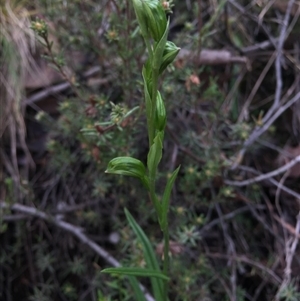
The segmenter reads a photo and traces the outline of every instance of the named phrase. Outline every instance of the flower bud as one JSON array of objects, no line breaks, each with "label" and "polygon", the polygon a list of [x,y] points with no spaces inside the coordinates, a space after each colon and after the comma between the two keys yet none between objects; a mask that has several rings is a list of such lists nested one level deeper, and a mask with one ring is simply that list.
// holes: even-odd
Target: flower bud
[{"label": "flower bud", "polygon": [[47,37],[48,33],[48,26],[44,20],[37,18],[36,21],[32,21],[31,24],[31,29],[36,32],[39,36],[43,37]]},{"label": "flower bud", "polygon": [[160,41],[166,30],[167,26],[167,19],[165,11],[160,1],[158,0],[144,0],[146,11],[146,15],[148,19],[148,27],[151,34],[151,36],[156,42]]},{"label": "flower bud", "polygon": [[166,30],[167,24],[167,18],[163,6],[159,0],[133,0],[133,4],[138,21],[142,34],[144,38],[148,38],[151,36],[157,43],[161,38]]},{"label": "flower bud", "polygon": [[166,112],[164,102],[159,91],[157,91],[156,108],[155,125],[156,129],[160,131],[164,131],[166,124]]},{"label": "flower bud", "polygon": [[162,62],[159,70],[159,74],[161,74],[167,67],[167,66],[173,62],[180,50],[173,42],[167,41],[165,47],[163,54]]},{"label": "flower bud", "polygon": [[144,4],[145,6],[144,1],[140,0],[133,0],[133,4],[135,12],[140,28],[142,34],[144,38],[148,38],[149,37],[148,26],[148,22],[147,17],[145,11]]}]

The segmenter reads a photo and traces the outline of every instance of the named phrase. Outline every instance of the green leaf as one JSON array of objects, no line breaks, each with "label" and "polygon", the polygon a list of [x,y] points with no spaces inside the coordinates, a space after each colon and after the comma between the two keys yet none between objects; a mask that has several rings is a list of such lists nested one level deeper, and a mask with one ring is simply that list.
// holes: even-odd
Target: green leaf
[{"label": "green leaf", "polygon": [[146,169],[144,165],[140,160],[130,157],[117,157],[113,159],[108,163],[107,171],[106,169],[105,173],[117,174],[139,178],[146,187],[147,189],[149,188],[148,179],[146,175]]},{"label": "green leaf", "polygon": [[137,280],[136,277],[130,276],[128,276],[128,278],[133,289],[134,293],[134,295],[137,301],[146,301],[145,295],[144,294],[140,286],[140,285]]},{"label": "green leaf", "polygon": [[[152,105],[150,92],[151,90],[149,91],[150,86],[149,71],[147,65],[145,65],[142,72],[144,84],[144,93],[145,99],[146,111],[147,121],[150,121],[151,119]],[[150,77],[151,79],[151,74]],[[151,66],[150,67],[151,69]]]},{"label": "green leaf", "polygon": [[[149,240],[144,232],[141,228],[137,223],[133,217],[125,207],[125,214],[130,225],[133,230],[137,236],[142,246],[145,260],[148,268],[155,271],[160,272],[161,272],[158,261],[152,246]],[[159,278],[155,278],[151,277],[151,283],[153,291],[154,296],[156,300],[163,300],[163,280]]]},{"label": "green leaf", "polygon": [[163,148],[162,144],[163,132],[161,131],[157,133],[154,139],[153,143],[150,148],[147,159],[147,164],[149,171],[149,176],[152,181],[155,177],[155,174],[157,170],[158,165],[162,157],[162,148]]},{"label": "green leaf", "polygon": [[144,176],[146,172],[146,169],[144,165],[140,160],[130,157],[117,157],[109,161],[107,170],[104,172],[109,173],[118,174],[131,176],[135,177],[140,178]]},{"label": "green leaf", "polygon": [[[156,109],[155,124],[155,128],[160,131],[164,131],[166,124],[166,112],[164,102],[159,91],[157,91]],[[162,139],[163,141],[163,136]]]},{"label": "green leaf", "polygon": [[152,66],[153,70],[157,70],[157,72],[159,71],[162,61],[162,59],[166,44],[167,40],[169,24],[169,20],[168,19],[167,25],[165,31],[163,35],[155,47],[153,57]]},{"label": "green leaf", "polygon": [[148,59],[144,65],[143,68],[142,73],[144,81],[144,84],[146,87],[150,97],[151,100],[152,98],[152,85],[153,87],[152,78],[152,69],[151,60]]},{"label": "green leaf", "polygon": [[169,207],[170,197],[173,186],[174,183],[180,169],[180,165],[172,174],[168,181],[166,185],[162,199],[162,228],[165,229],[167,225],[167,218]]},{"label": "green leaf", "polygon": [[137,106],[135,107],[130,110],[123,116],[123,120],[127,118],[131,115],[140,108],[138,107],[140,106]]},{"label": "green leaf", "polygon": [[141,277],[145,277],[152,278],[150,277],[159,278],[165,280],[169,280],[169,277],[168,277],[162,273],[162,272],[150,269],[145,268],[125,267],[119,267],[115,268],[108,268],[101,271],[102,273],[106,273],[123,275]]},{"label": "green leaf", "polygon": [[148,22],[147,17],[145,13],[144,2],[140,0],[132,0],[135,12],[140,28],[142,34],[145,39],[149,38],[150,33],[148,29]]}]

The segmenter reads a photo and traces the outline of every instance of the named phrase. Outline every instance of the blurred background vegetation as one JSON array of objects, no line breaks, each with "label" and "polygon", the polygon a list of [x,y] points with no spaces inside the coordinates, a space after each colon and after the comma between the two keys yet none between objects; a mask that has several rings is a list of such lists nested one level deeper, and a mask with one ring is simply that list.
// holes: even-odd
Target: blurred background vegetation
[{"label": "blurred background vegetation", "polygon": [[[0,76],[0,300],[8,301],[134,300],[133,292],[124,278],[100,274],[101,269],[112,263],[90,246],[95,243],[121,264],[144,266],[141,247],[126,223],[123,208],[127,207],[148,235],[161,256],[161,234],[155,225],[153,209],[147,195],[136,180],[104,174],[108,160],[119,155],[129,155],[146,161],[147,141],[144,113],[141,70],[145,57],[145,50],[140,36],[130,0],[34,0],[0,0],[1,27]],[[172,194],[170,221],[172,261],[170,291],[170,301],[300,301],[300,250],[298,243],[300,236],[300,24],[300,2],[289,0],[276,1],[252,0],[174,0],[170,26],[170,39],[182,49],[174,65],[165,72],[161,91],[167,103],[168,122],[161,177],[178,165],[182,166]],[[31,28],[31,21],[42,20],[47,24],[49,44],[45,46]],[[129,118],[122,117],[135,106],[140,107]],[[90,242],[83,240],[80,231]],[[147,288],[149,283],[141,281]]]}]

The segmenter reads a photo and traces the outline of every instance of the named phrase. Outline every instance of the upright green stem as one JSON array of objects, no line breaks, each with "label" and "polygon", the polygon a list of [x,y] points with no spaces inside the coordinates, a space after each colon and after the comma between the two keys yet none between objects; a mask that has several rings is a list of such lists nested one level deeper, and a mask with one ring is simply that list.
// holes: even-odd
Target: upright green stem
[{"label": "upright green stem", "polygon": [[[169,274],[169,235],[169,230],[168,223],[163,231],[164,239],[164,252],[163,271],[166,276],[170,275]],[[166,280],[164,283],[164,291],[163,289],[164,300],[168,300],[168,283]]]},{"label": "upright green stem", "polygon": [[160,211],[161,211],[159,207],[160,205],[157,199],[155,192],[155,179],[149,181],[149,191],[150,199],[152,202],[155,208],[156,213],[158,217],[159,222],[161,218],[160,215],[159,217]]},{"label": "upright green stem", "polygon": [[[143,73],[145,88],[146,111],[148,132],[149,145],[148,162],[147,160],[148,172],[147,178],[149,182],[148,189],[151,200],[153,204],[163,233],[164,247],[163,273],[168,277],[170,264],[169,251],[169,228],[166,215],[168,211],[170,191],[178,172],[173,173],[173,177],[167,184],[161,202],[156,194],[155,184],[157,175],[157,167],[162,156],[162,143],[166,120],[166,113],[162,98],[158,91],[158,81],[159,75],[175,58],[179,50],[173,43],[167,41],[169,22],[161,2],[156,0],[132,0],[141,31],[150,57],[144,66]],[[163,299],[158,301],[168,301],[168,282],[165,281],[163,287]]]},{"label": "upright green stem", "polygon": [[155,137],[155,122],[156,104],[157,93],[158,81],[158,70],[152,69],[152,93],[151,97],[152,101],[151,114],[151,125],[149,129],[149,148],[150,148],[152,144]]},{"label": "upright green stem", "polygon": [[[155,137],[155,130],[156,132],[155,125],[156,103],[158,83],[158,78],[159,70],[155,69],[152,69],[152,93],[151,97],[152,101],[151,120],[151,126],[149,130],[149,149],[152,144]],[[169,274],[169,234],[168,223],[163,230],[164,242],[164,250],[163,271],[166,276],[170,275]],[[155,192],[155,188],[156,170],[150,176],[150,196],[152,195],[153,198],[152,201],[155,205],[157,214],[160,214],[161,210],[157,208],[160,204],[156,204],[157,201]],[[163,300],[168,301],[168,282],[165,280],[163,290]],[[158,216],[159,221],[161,218],[161,216]]]}]

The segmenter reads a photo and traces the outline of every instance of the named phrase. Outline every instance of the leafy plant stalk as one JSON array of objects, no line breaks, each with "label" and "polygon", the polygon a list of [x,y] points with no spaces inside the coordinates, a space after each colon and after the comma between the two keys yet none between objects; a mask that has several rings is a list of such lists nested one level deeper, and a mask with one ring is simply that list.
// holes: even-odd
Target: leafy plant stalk
[{"label": "leafy plant stalk", "polygon": [[[105,272],[136,276],[156,277],[156,281],[152,283],[152,287],[155,298],[159,301],[164,301],[168,300],[169,259],[169,231],[167,219],[171,191],[178,172],[179,168],[174,171],[168,181],[161,199],[157,196],[156,189],[156,182],[158,166],[162,158],[162,154],[164,134],[166,123],[166,112],[164,102],[158,89],[159,77],[166,68],[175,58],[179,51],[175,44],[167,40],[169,21],[166,15],[165,7],[168,2],[164,1],[164,7],[160,0],[132,0],[133,5],[141,33],[144,38],[149,57],[143,67],[142,73],[144,82],[144,91],[149,143],[149,150],[147,158],[147,168],[140,160],[129,157],[120,157],[112,159],[109,163],[106,172],[111,173],[132,176],[140,179],[147,190],[156,212],[160,228],[163,234],[164,247],[163,264],[163,272],[160,271],[157,258],[154,256],[154,252],[150,250],[149,241],[128,212],[126,213],[129,223],[140,239],[144,249],[144,255],[146,259],[150,256],[151,260],[146,260],[147,264],[147,269],[133,268],[128,268],[108,269],[103,271]],[[155,265],[152,260],[156,261]]]}]

